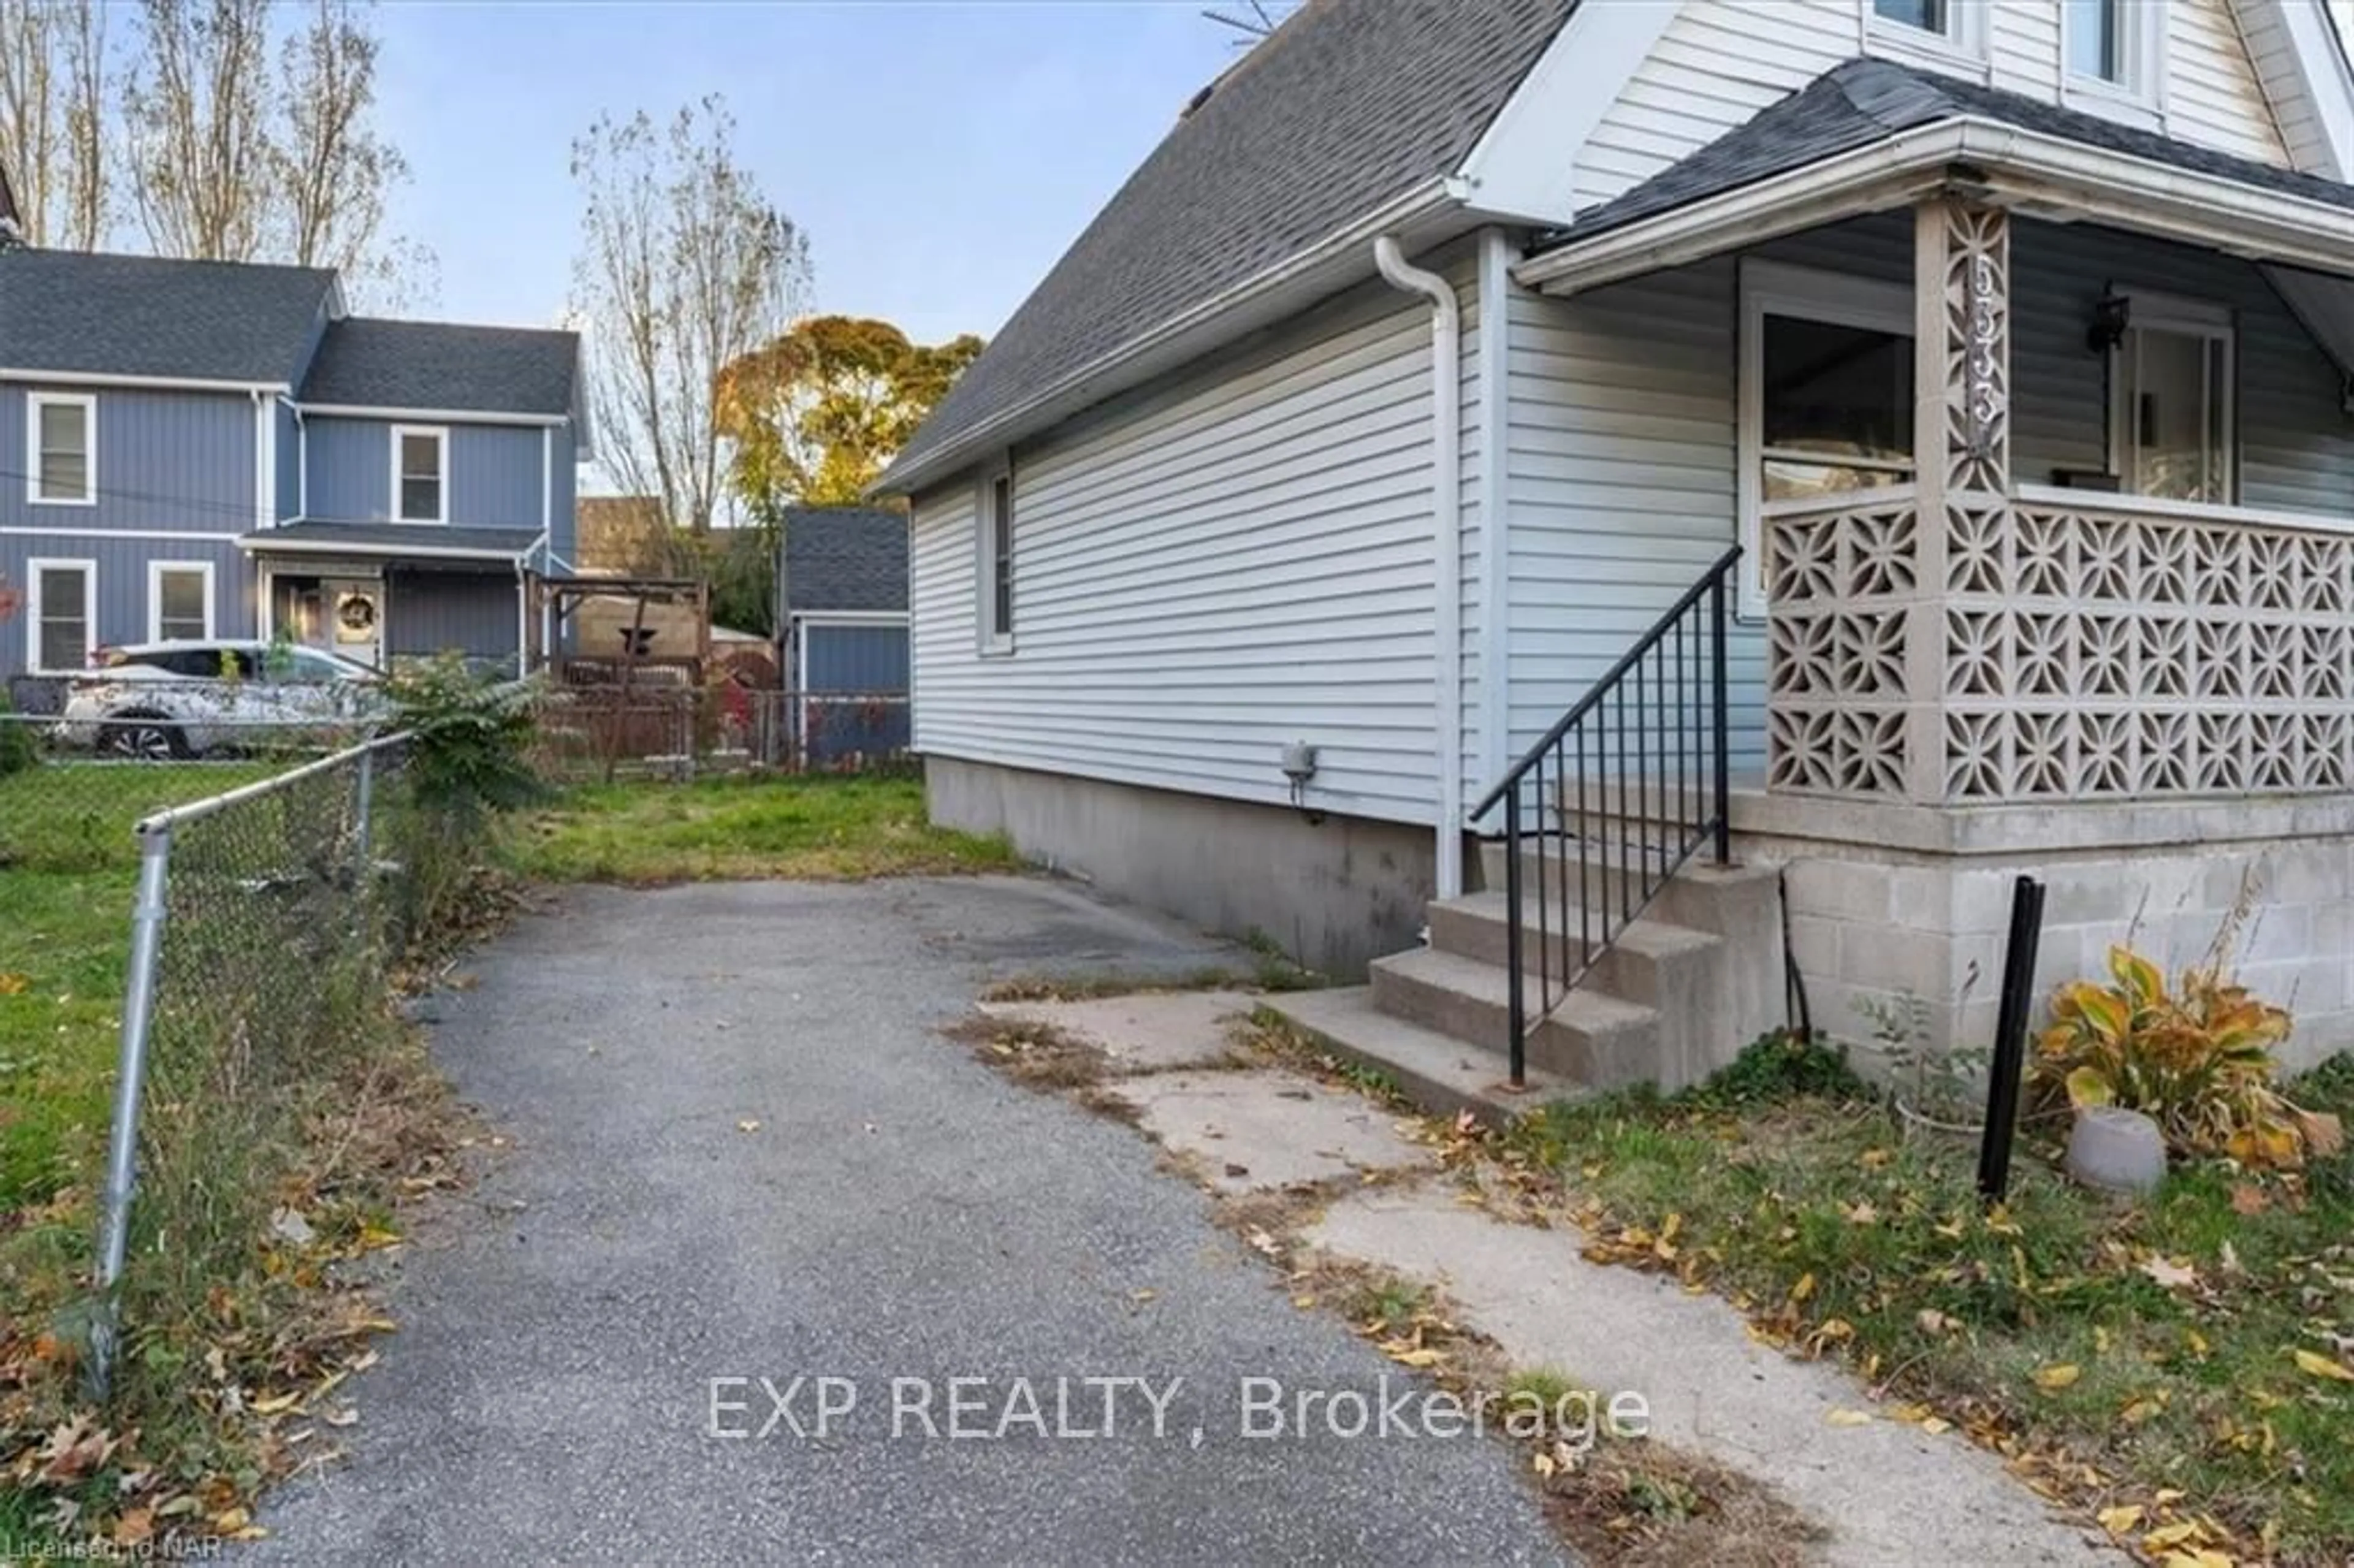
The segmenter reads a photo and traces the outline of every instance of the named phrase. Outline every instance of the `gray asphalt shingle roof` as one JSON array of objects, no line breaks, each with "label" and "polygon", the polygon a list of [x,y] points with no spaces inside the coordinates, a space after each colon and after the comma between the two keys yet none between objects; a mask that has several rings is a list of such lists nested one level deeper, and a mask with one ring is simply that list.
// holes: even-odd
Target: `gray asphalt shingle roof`
[{"label": "gray asphalt shingle roof", "polygon": [[1947,78],[1884,60],[1859,58],[1842,64],[1616,199],[1585,215],[1560,237],[1555,248],[1938,122],[1971,116],[2340,207],[2354,208],[2354,185],[2247,160],[2002,90]]},{"label": "gray asphalt shingle roof", "polygon": [[578,355],[578,336],[572,332],[350,317],[331,323],[300,391],[302,401],[323,405],[563,416],[572,410]]},{"label": "gray asphalt shingle roof", "polygon": [[906,514],[891,509],[847,507],[789,508],[783,519],[785,593],[789,610],[904,611],[907,609],[908,526]]},{"label": "gray asphalt shingle roof", "polygon": [[1223,78],[1163,139],[1050,271],[900,454],[899,472],[956,442],[986,420],[1109,358],[1148,333],[1305,251],[1387,204],[1456,171],[1578,0],[1314,0]]},{"label": "gray asphalt shingle roof", "polygon": [[332,270],[27,249],[0,249],[0,368],[92,375],[142,376],[260,383],[289,383],[302,371],[302,360],[335,281]]}]

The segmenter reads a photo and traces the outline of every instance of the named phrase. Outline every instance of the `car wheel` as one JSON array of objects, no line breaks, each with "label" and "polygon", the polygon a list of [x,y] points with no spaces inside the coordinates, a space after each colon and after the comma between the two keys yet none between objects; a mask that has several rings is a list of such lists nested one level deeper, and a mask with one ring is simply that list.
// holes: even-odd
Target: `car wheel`
[{"label": "car wheel", "polygon": [[192,754],[179,725],[154,715],[134,715],[110,722],[103,734],[101,743],[103,750],[122,757],[157,761],[184,759]]}]

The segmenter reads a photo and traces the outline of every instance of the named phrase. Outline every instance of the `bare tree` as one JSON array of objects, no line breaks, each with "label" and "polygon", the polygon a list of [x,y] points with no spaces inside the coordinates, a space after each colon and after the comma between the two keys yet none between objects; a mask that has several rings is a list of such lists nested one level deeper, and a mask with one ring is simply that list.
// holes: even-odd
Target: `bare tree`
[{"label": "bare tree", "polygon": [[107,62],[104,9],[94,0],[0,0],[0,164],[13,179],[24,241],[37,246],[93,249],[105,234],[108,194],[106,130]]},{"label": "bare tree", "polygon": [[[275,26],[280,0],[142,0],[141,23],[122,98],[133,208],[156,253],[190,258],[277,261],[339,269],[353,294],[399,299],[431,285],[432,253],[386,233],[387,198],[409,175],[406,159],[375,128],[379,39],[366,24],[366,0],[312,0],[291,30]],[[273,37],[278,39],[276,73],[268,69]]]},{"label": "bare tree", "polygon": [[265,239],[272,155],[268,132],[268,29],[270,0],[143,0],[139,44],[123,91],[133,207],[153,249],[159,254],[195,259],[251,260],[260,255]]},{"label": "bare tree", "polygon": [[733,151],[735,121],[716,96],[683,109],[663,127],[642,111],[622,122],[603,115],[573,144],[572,171],[584,197],[580,251],[576,258],[572,313],[589,342],[591,411],[603,465],[623,492],[658,498],[668,524],[697,535],[708,532],[723,502],[726,481],[713,391],[723,369],[774,336],[803,308],[810,275],[806,241],[790,218],[768,201]]}]

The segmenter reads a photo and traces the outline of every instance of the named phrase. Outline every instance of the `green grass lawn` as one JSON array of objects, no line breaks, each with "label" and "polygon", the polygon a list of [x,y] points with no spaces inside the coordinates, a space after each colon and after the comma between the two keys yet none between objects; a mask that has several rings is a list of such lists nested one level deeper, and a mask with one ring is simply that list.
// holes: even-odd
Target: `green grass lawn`
[{"label": "green grass lawn", "polygon": [[65,1187],[92,1184],[102,1156],[120,1022],[121,1000],[138,856],[132,826],[144,815],[250,781],[270,770],[260,764],[119,764],[87,762],[46,765],[0,778],[0,1215],[46,1202]]},{"label": "green grass lawn", "polygon": [[643,781],[576,787],[516,826],[508,837],[507,856],[515,871],[547,881],[594,881],[640,885],[719,879],[840,879],[1014,869],[1020,863],[1007,842],[936,827],[928,821],[920,779],[900,777],[811,775],[800,777],[741,776],[682,782]]},{"label": "green grass lawn", "polygon": [[[1906,1139],[1880,1104],[1813,1092],[1737,1100],[1624,1096],[1554,1108],[1524,1123],[1507,1145],[1517,1158],[1561,1178],[1603,1257],[1678,1274],[1733,1297],[1770,1340],[1854,1361],[1903,1420],[1951,1422],[2006,1453],[2034,1485],[2103,1515],[2113,1533],[2157,1558],[2204,1547],[2244,1559],[2342,1563],[2354,1549],[2354,1160],[2341,1154],[2295,1177],[2260,1180],[2215,1162],[2179,1167],[2151,1202],[2112,1201],[2063,1181],[2048,1142],[2023,1141],[2009,1202],[1988,1214],[1975,1196],[1975,1144]],[[2354,1059],[2341,1058],[2291,1089],[2308,1108],[2354,1112]]]}]

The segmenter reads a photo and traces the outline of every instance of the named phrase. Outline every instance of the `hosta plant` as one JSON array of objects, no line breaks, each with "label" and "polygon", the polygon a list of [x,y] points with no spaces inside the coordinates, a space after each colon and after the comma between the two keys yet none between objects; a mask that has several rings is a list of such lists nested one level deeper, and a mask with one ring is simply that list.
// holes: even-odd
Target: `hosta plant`
[{"label": "hosta plant", "polygon": [[2080,981],[2062,987],[2054,1001],[2054,1022],[2040,1038],[2036,1068],[2039,1080],[2079,1108],[2109,1105],[2142,1112],[2157,1122],[2173,1151],[2187,1155],[2226,1155],[2253,1166],[2287,1168],[2337,1150],[2343,1139],[2336,1118],[2304,1111],[2285,1099],[2274,1086],[2274,1048],[2290,1034],[2288,1012],[2262,1000],[2230,977],[2219,952],[2177,974],[2171,986],[2158,966],[2121,945],[2109,950],[2109,982]]}]

